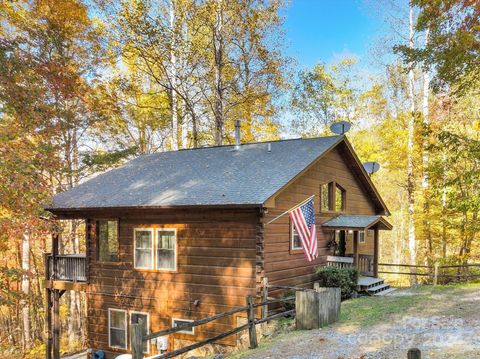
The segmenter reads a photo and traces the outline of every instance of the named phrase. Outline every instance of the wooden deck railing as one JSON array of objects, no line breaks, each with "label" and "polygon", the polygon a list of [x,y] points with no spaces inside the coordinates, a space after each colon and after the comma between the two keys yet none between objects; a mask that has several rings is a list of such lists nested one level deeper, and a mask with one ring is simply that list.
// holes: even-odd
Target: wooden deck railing
[{"label": "wooden deck railing", "polygon": [[54,272],[53,264],[53,260],[52,255],[48,254],[46,256],[46,264],[47,272],[46,270],[47,280],[51,280],[51,279],[64,281],[79,282],[87,282],[86,258],[86,254],[72,254],[56,255],[56,267]]},{"label": "wooden deck railing", "polygon": [[[359,269],[360,274],[367,275],[373,275],[373,270],[374,260],[373,255],[369,255],[359,254],[359,262],[357,265],[358,271]],[[354,258],[349,256],[327,256],[327,265],[332,266],[344,268],[345,267],[354,267]]]}]

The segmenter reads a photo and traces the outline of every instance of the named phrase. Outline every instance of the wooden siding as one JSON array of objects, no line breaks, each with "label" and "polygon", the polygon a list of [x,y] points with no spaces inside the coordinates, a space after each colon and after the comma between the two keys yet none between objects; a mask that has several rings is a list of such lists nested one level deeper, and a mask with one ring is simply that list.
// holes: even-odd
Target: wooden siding
[{"label": "wooden siding", "polygon": [[370,215],[378,213],[372,200],[350,167],[352,165],[345,161],[342,150],[338,146],[320,159],[304,173],[276,196],[274,204],[267,207],[268,213],[263,221],[268,221],[314,194],[317,229],[319,256],[315,261],[309,262],[305,259],[303,251],[290,251],[290,221],[287,214],[271,224],[265,226],[264,233],[264,255],[265,275],[271,284],[286,285],[310,285],[315,279],[314,270],[317,266],[325,263],[327,255],[331,254],[328,245],[333,236],[333,231],[322,231],[320,224],[340,213],[320,213],[320,184],[335,181],[346,190],[346,207],[344,213],[349,214]]},{"label": "wooden siding", "polygon": [[[124,351],[108,348],[108,308],[150,313],[150,332],[172,327],[172,318],[181,319],[199,319],[240,306],[245,305],[245,295],[254,294],[257,274],[262,269],[257,266],[257,242],[261,242],[261,229],[258,222],[259,210],[238,209],[238,210],[167,211],[154,213],[154,211],[134,212],[129,215],[107,212],[97,214],[92,218],[119,218],[119,261],[115,263],[102,263],[97,261],[94,219],[89,220],[88,262],[89,286],[87,295],[89,344],[92,348],[105,350],[109,358]],[[134,228],[175,228],[177,232],[177,271],[146,270],[133,269],[133,236]],[[213,322],[195,329],[195,335],[183,334],[174,334],[175,338],[188,340],[197,339],[204,339],[231,329],[237,319],[231,317]],[[224,344],[235,345],[235,336],[223,340]],[[199,300],[199,306],[194,305],[195,300]]]}]

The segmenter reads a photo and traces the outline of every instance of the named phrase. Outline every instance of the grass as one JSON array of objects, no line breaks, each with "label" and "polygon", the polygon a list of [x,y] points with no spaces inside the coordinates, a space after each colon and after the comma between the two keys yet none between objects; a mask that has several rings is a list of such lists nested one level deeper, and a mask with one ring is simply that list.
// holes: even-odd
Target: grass
[{"label": "grass", "polygon": [[409,289],[405,295],[378,297],[364,297],[342,303],[342,308],[340,324],[347,324],[357,326],[365,326],[374,325],[387,320],[393,316],[400,315],[404,315],[410,313],[421,312],[427,304],[432,305],[436,300],[438,296],[442,296],[442,302],[452,300],[457,296],[471,289],[480,289],[480,283],[472,283],[468,284],[463,284],[436,286],[420,286]]}]

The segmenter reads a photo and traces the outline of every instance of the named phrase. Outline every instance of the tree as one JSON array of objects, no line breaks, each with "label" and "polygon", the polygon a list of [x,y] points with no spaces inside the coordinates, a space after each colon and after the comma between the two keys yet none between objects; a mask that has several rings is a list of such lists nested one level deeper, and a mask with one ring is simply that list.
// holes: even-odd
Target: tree
[{"label": "tree", "polygon": [[454,86],[458,92],[462,93],[476,84],[476,80],[480,75],[480,40],[478,34],[478,29],[480,25],[480,8],[475,1],[465,0],[441,0],[437,1],[421,0],[413,0],[411,5],[420,7],[420,12],[416,24],[417,31],[424,31],[429,30],[429,42],[425,48],[411,48],[404,46],[397,46],[396,49],[409,63],[435,67],[435,72],[433,85],[437,90],[450,88]]},{"label": "tree", "polygon": [[346,58],[327,68],[324,64],[315,65],[312,70],[304,70],[299,73],[298,80],[293,92],[291,102],[291,106],[295,109],[296,115],[293,121],[294,126],[302,129],[302,133],[315,134],[323,133],[330,123],[342,120],[353,122],[359,121],[358,114],[357,102],[359,98],[359,90],[352,85],[354,81],[352,74],[352,68],[356,61],[354,58]]}]

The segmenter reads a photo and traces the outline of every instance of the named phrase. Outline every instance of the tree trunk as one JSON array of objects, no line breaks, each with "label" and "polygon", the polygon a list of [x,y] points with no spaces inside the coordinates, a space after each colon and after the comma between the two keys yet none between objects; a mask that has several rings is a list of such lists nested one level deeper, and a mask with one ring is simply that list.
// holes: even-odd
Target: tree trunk
[{"label": "tree trunk", "polygon": [[175,52],[176,42],[176,24],[175,7],[174,0],[170,0],[169,12],[170,18],[171,41],[170,44],[170,60],[171,86],[170,92],[171,100],[172,131],[172,149],[177,150],[183,147],[183,145],[179,143],[179,125],[178,110],[177,106],[178,104],[176,90],[175,86],[177,81],[177,69],[176,71],[177,61]]},{"label": "tree trunk", "polygon": [[446,185],[447,179],[447,156],[446,151],[443,151],[442,158],[443,169],[442,178],[442,252],[443,258],[447,258],[447,189]]},{"label": "tree trunk", "polygon": [[[424,239],[426,243],[427,254],[426,258],[432,259],[433,251],[433,245],[431,235],[430,208],[429,178],[428,174],[429,154],[430,123],[429,116],[429,96],[430,74],[430,70],[425,68],[423,75],[423,96],[422,101],[423,123],[422,150],[422,183],[423,205],[423,227]],[[425,49],[428,45],[429,37],[429,29],[427,28],[425,35]]]},{"label": "tree trunk", "polygon": [[23,334],[23,345],[24,351],[28,350],[31,346],[30,319],[29,315],[30,307],[29,301],[30,289],[29,273],[30,271],[30,235],[28,230],[25,230],[23,234],[22,243],[22,293],[23,297],[20,303],[22,316]]},{"label": "tree trunk", "polygon": [[[410,64],[410,67],[408,77],[410,109],[410,115],[408,123],[407,168],[407,185],[408,207],[408,237],[409,259],[410,265],[416,265],[416,249],[415,226],[415,200],[414,195],[415,189],[414,166],[414,136],[415,114],[414,74],[413,64]],[[414,48],[414,37],[413,8],[410,6],[409,21],[410,32],[409,43],[410,48]],[[410,277],[410,284],[413,285],[417,283],[416,276],[412,275]],[[411,272],[416,271],[412,267]]]},{"label": "tree trunk", "polygon": [[222,145],[223,141],[224,120],[224,107],[223,72],[223,64],[224,48],[222,31],[223,21],[223,11],[222,0],[217,0],[216,22],[214,32],[214,57],[215,65],[214,63],[215,75],[214,94],[215,98],[214,103],[215,134],[214,136],[216,145]]}]

